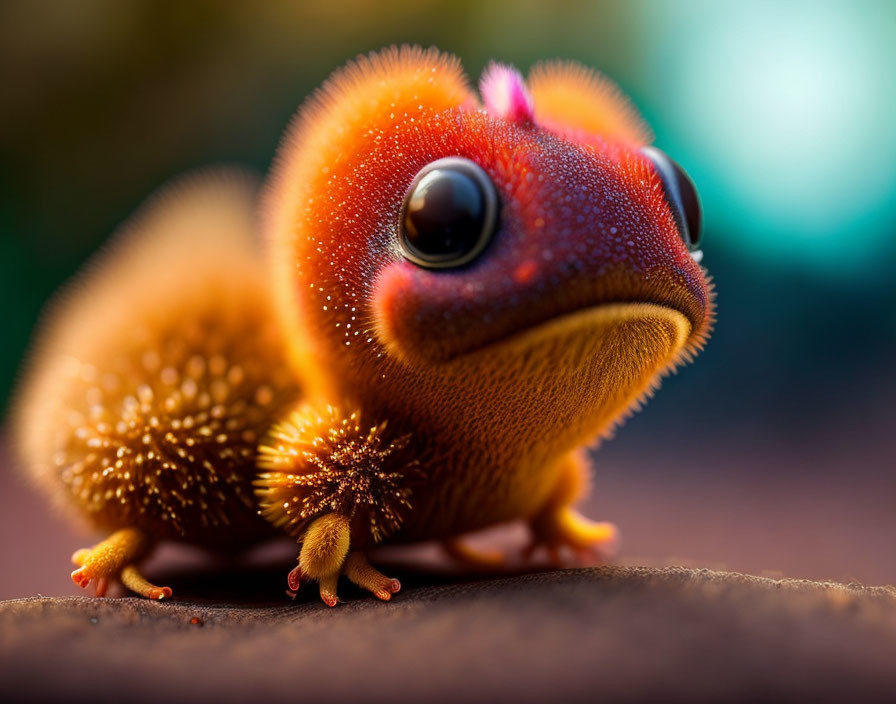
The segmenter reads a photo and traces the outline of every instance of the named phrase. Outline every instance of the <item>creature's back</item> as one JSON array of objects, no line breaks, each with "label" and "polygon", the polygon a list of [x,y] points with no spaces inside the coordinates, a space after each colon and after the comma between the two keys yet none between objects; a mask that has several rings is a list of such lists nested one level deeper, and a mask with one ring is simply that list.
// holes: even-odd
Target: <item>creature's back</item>
[{"label": "creature's back", "polygon": [[271,306],[262,261],[253,235],[255,188],[251,179],[240,173],[223,172],[185,178],[150,200],[118,236],[50,306],[22,382],[15,414],[15,435],[23,463],[36,482],[99,529],[114,530],[133,525],[157,538],[177,538],[210,545],[247,541],[271,529],[257,514],[251,488],[256,442],[275,418],[298,392],[282,352],[284,346]]}]

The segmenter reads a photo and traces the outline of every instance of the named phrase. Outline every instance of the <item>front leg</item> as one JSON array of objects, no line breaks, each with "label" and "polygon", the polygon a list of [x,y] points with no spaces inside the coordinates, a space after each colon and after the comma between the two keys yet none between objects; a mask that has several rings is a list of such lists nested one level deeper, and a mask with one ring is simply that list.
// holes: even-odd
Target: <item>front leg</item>
[{"label": "front leg", "polygon": [[528,557],[539,547],[545,547],[551,560],[556,564],[561,564],[561,549],[568,548],[582,559],[602,561],[614,554],[618,543],[618,530],[613,523],[592,521],[584,517],[571,506],[583,496],[587,481],[587,467],[580,457],[571,454],[564,458],[556,488],[542,509],[528,520],[533,539],[524,552]]},{"label": "front leg", "polygon": [[288,575],[288,586],[294,593],[304,581],[317,581],[322,601],[332,607],[338,603],[337,584],[340,574],[386,601],[400,589],[399,581],[382,575],[367,562],[364,549],[399,528],[404,512],[410,508],[410,481],[416,470],[416,463],[406,458],[410,436],[396,437],[387,431],[385,423],[370,426],[364,423],[359,412],[345,414],[331,405],[321,412],[306,404],[275,427],[259,451],[260,472],[255,483],[262,515],[297,538],[301,546],[297,565]]},{"label": "front leg", "polygon": [[361,550],[350,551],[350,521],[340,514],[332,513],[322,516],[312,521],[302,538],[302,545],[297,565],[289,574],[287,580],[291,592],[297,592],[302,582],[310,580],[318,582],[321,599],[329,606],[336,606],[338,602],[337,587],[340,575],[344,575],[361,588],[366,589],[382,600],[387,601],[401,589],[398,579],[390,579],[371,566]]}]

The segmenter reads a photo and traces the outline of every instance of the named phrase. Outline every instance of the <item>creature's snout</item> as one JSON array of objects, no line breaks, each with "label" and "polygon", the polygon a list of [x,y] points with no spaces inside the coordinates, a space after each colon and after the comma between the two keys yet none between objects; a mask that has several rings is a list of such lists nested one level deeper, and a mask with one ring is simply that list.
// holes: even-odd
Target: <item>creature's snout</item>
[{"label": "creature's snout", "polygon": [[430,270],[402,262],[383,272],[378,287],[378,319],[393,349],[442,361],[470,352],[532,327],[587,308],[614,303],[649,303],[669,308],[685,316],[694,335],[701,335],[708,325],[710,294],[705,275],[689,251],[688,243],[666,201],[661,180],[644,156],[625,154],[618,162],[584,148],[559,150],[550,137],[528,147],[506,172],[493,172],[501,205],[500,218],[494,237],[477,259],[465,266],[450,270]]}]

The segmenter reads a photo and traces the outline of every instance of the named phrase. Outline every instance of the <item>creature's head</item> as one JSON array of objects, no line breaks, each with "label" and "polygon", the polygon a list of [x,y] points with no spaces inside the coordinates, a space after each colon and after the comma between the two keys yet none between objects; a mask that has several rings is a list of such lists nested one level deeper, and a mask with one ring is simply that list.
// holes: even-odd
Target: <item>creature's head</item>
[{"label": "creature's head", "polygon": [[457,60],[434,51],[402,47],[361,59],[334,75],[301,110],[282,147],[267,206],[279,301],[295,344],[294,353],[309,390],[330,398],[359,397],[401,415],[459,429],[483,427],[487,436],[497,424],[536,437],[553,434],[568,446],[608,427],[666,371],[700,347],[711,324],[711,292],[694,255],[699,235],[699,207],[691,183],[675,164],[649,145],[650,134],[626,99],[603,78],[577,65],[554,63],[535,67],[526,82],[512,69],[491,65],[480,84],[484,106],[468,85]]}]

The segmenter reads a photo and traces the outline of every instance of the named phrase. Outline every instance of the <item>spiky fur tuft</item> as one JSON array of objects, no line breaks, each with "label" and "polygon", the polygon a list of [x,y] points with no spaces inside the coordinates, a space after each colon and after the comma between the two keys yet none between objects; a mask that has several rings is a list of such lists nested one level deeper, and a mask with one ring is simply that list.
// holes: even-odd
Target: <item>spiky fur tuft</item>
[{"label": "spiky fur tuft", "polygon": [[359,411],[345,413],[333,406],[328,406],[320,413],[309,405],[304,405],[274,427],[260,447],[258,464],[261,471],[254,484],[262,515],[292,535],[299,536],[311,519],[333,511],[351,520],[362,515],[373,540],[377,542],[400,527],[403,513],[411,508],[409,483],[417,464],[404,458],[404,450],[409,446],[410,434],[389,438],[386,422],[371,426],[365,424]]}]

